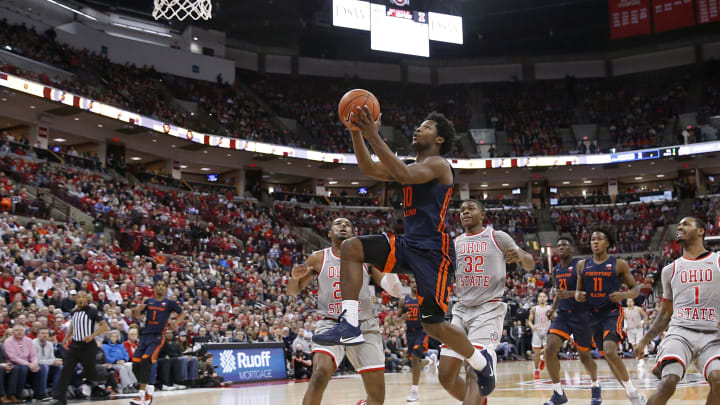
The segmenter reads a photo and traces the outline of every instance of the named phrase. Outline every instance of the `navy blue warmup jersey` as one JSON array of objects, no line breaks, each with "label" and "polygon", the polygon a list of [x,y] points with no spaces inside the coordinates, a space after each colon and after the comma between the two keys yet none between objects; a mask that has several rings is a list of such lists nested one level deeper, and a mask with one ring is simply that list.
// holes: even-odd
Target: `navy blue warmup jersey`
[{"label": "navy blue warmup jersey", "polygon": [[159,335],[163,335],[172,312],[179,314],[183,311],[178,302],[166,299],[158,300],[154,298],[150,298],[145,301],[146,307],[144,311],[146,314],[146,322],[141,334],[146,335],[154,334]]},{"label": "navy blue warmup jersey", "polygon": [[[575,257],[567,267],[563,267],[561,263],[558,263],[553,270],[553,274],[556,281],[556,288],[571,291],[576,289],[577,281],[577,264],[581,259]],[[573,297],[566,299],[560,299],[558,309],[561,311],[573,311],[581,309],[587,309],[587,304],[577,302]]]},{"label": "navy blue warmup jersey", "polygon": [[584,289],[587,294],[587,302],[591,307],[601,309],[601,308],[616,307],[618,304],[612,302],[609,298],[610,294],[620,290],[621,281],[616,272],[617,257],[611,256],[604,262],[597,265],[591,256],[585,260],[582,276]]}]

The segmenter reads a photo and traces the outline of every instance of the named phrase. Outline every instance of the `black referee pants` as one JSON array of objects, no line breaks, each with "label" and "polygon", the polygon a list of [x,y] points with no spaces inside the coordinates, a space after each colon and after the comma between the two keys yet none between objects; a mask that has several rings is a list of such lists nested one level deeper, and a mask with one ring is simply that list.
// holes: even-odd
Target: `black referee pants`
[{"label": "black referee pants", "polygon": [[65,404],[67,390],[76,371],[78,363],[82,365],[83,369],[83,376],[91,381],[97,381],[101,378],[96,374],[96,356],[98,348],[94,340],[89,343],[72,341],[67,351],[63,360],[63,370],[58,384],[54,387],[52,397],[57,400]]}]

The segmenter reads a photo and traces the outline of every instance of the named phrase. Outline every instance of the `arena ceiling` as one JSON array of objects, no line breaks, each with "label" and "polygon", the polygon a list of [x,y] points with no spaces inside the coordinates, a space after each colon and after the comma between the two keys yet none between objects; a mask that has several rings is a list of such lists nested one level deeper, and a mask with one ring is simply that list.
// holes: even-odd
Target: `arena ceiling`
[{"label": "arena ceiling", "polygon": [[[607,1],[599,0],[410,0],[411,9],[436,11],[463,16],[465,36],[463,46],[433,42],[430,49],[434,59],[551,55],[615,51],[623,48],[645,46],[707,34],[718,33],[718,24],[709,24],[665,33],[613,41],[609,40],[609,18]],[[233,41],[267,47],[281,47],[303,56],[323,57],[356,60],[397,61],[401,56],[370,51],[368,33],[333,27],[330,20],[331,0],[213,0],[214,8],[213,19],[196,25],[226,32],[230,45]],[[151,19],[152,0],[79,0],[89,6]],[[169,22],[175,29],[182,30],[187,22]],[[372,0],[379,3],[387,0]]]}]

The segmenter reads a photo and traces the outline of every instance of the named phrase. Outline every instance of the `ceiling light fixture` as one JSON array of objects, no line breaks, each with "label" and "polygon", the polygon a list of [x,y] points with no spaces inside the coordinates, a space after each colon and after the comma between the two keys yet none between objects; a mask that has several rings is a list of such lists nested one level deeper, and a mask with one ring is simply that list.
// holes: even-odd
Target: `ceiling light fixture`
[{"label": "ceiling light fixture", "polygon": [[87,14],[83,12],[70,7],[66,5],[60,3],[54,0],[45,0],[50,3],[65,9],[79,15],[94,21],[97,21],[97,18],[93,16]]}]

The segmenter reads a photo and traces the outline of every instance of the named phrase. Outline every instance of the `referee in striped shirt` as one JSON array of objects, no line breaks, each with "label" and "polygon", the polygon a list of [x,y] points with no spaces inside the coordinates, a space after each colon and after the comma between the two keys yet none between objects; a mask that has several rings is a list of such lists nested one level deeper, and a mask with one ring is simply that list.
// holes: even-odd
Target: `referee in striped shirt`
[{"label": "referee in striped shirt", "polygon": [[[94,339],[107,331],[108,325],[100,316],[96,307],[88,305],[90,298],[87,293],[82,291],[77,294],[76,301],[76,307],[71,314],[71,322],[69,334],[63,341],[63,345],[68,347],[63,362],[63,367],[60,380],[53,390],[53,404],[66,405],[66,393],[78,363],[82,364],[84,375],[89,382],[98,380],[95,361],[98,348]],[[66,345],[70,342],[69,347]]]}]

